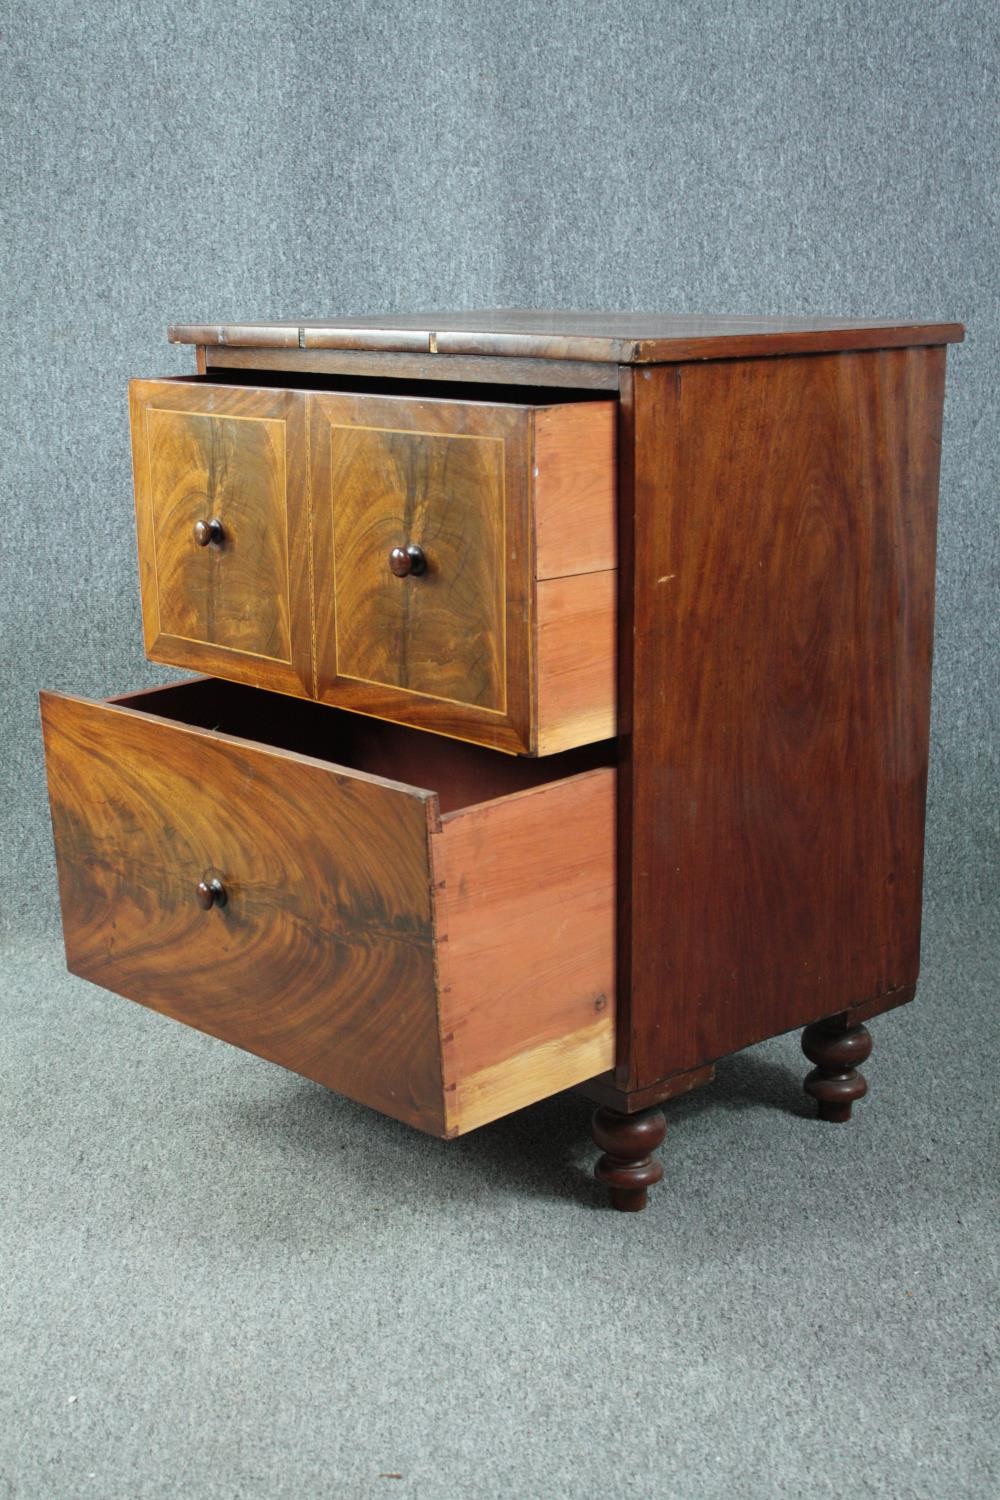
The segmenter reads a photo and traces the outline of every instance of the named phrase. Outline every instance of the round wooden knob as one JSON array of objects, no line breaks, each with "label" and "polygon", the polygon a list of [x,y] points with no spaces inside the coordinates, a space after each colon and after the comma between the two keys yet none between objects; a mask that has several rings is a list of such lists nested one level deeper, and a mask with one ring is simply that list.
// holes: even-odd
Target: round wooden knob
[{"label": "round wooden knob", "polygon": [[427,560],[422,548],[415,544],[409,544],[405,547],[399,547],[393,548],[389,555],[389,566],[392,573],[397,577],[417,576],[424,573],[427,567]]},{"label": "round wooden knob", "polygon": [[221,545],[224,539],[224,530],[221,522],[217,517],[207,521],[200,518],[195,524],[193,530],[194,540],[199,547],[204,547],[210,544]]},{"label": "round wooden knob", "polygon": [[203,909],[209,910],[214,906],[225,906],[227,899],[227,894],[224,886],[218,878],[213,878],[209,881],[201,880],[196,887],[196,898]]}]

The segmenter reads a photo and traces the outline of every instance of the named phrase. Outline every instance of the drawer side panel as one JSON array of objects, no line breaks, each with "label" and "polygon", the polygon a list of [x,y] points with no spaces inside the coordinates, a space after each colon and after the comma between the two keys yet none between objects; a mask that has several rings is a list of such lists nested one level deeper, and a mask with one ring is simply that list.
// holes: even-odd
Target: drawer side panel
[{"label": "drawer side panel", "polygon": [[599,769],[447,816],[431,842],[438,913],[444,1080],[448,1133],[457,1135],[592,1077],[614,1065],[614,834],[615,772]]},{"label": "drawer side panel", "polygon": [[614,737],[616,730],[616,636],[615,619],[618,573],[613,570],[540,580],[536,587],[535,654],[537,688],[538,755],[547,755],[575,746]]},{"label": "drawer side panel", "polygon": [[535,574],[541,580],[616,568],[617,562],[616,521],[616,401],[558,405],[540,411],[535,415],[533,471],[536,551]]}]

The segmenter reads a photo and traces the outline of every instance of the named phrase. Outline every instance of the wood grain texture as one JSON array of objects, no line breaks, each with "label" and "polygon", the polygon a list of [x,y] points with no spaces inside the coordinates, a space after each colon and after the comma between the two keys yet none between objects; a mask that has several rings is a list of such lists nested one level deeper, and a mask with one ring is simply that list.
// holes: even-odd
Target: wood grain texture
[{"label": "wood grain texture", "polygon": [[546,579],[536,584],[535,667],[537,702],[537,754],[546,756],[575,745],[612,738],[616,731],[616,608],[617,570]]},{"label": "wood grain texture", "polygon": [[[295,457],[304,440],[304,399],[295,392],[227,389],[194,382],[136,381],[129,387],[145,647],[150,658],[198,670],[215,670],[259,686],[301,693],[311,687],[309,600],[296,586],[305,573],[308,545],[304,466]],[[221,521],[222,543],[199,546],[195,530],[209,521]]]},{"label": "wood grain texture", "polygon": [[450,1137],[468,1132],[535,1103],[605,1070],[614,1056],[614,1027],[600,1017],[591,1023],[545,1041],[532,1044],[496,1063],[487,1063],[470,1076],[458,1076],[454,1094],[446,1096]]},{"label": "wood grain texture", "polygon": [[299,347],[299,330],[297,324],[285,323],[248,322],[223,324],[187,324],[168,327],[168,342],[189,343],[209,349],[220,346],[285,348]]},{"label": "wood grain texture", "polygon": [[[289,592],[287,548],[285,422],[277,418],[219,416],[150,408],[146,414],[146,435],[154,513],[153,528],[159,621],[161,632],[290,663]],[[220,542],[195,553],[191,542],[211,525],[217,528]]]},{"label": "wood grain texture", "polygon": [[360,350],[240,348],[214,346],[204,350],[204,367],[210,373],[223,378],[227,372],[261,371],[286,372],[297,381],[309,374],[325,377],[415,379],[433,383],[506,384],[530,387],[545,386],[617,392],[619,384],[619,364],[611,362],[531,359],[500,357],[390,353]]},{"label": "wood grain texture", "polygon": [[[613,1064],[614,770],[594,765],[590,749],[555,759],[547,782],[545,763],[522,761],[206,678],[99,704],[43,693],[42,713],[67,956],[71,971],[436,1135],[453,1136],[608,1069]],[[405,772],[439,786],[454,809],[442,820],[436,791],[400,781]],[[236,734],[255,720],[277,743]]]},{"label": "wood grain texture", "polygon": [[[599,402],[541,408],[337,393],[310,396],[312,517],[318,690],[322,700],[511,751],[546,754],[613,734],[614,593],[610,579],[579,586],[562,576],[614,555],[608,532],[614,493],[613,405]],[[418,544],[429,561],[421,577],[395,579],[386,563],[391,549]],[[546,568],[557,576],[534,584],[532,522],[543,538]]]},{"label": "wood grain texture", "polygon": [[604,1153],[595,1165],[595,1177],[608,1188],[612,1207],[622,1212],[637,1212],[646,1209],[649,1189],[663,1179],[663,1167],[653,1154],[662,1143],[666,1133],[666,1119],[658,1108],[625,1114],[602,1106],[593,1115],[592,1132],[594,1142]]},{"label": "wood grain texture", "polygon": [[[525,408],[348,394],[310,396],[311,487],[318,694],[322,700],[512,751],[531,749],[529,477],[530,411]],[[391,575],[386,561],[391,547],[408,542],[423,546],[430,563],[426,575],[399,580]]]},{"label": "wood grain texture", "polygon": [[299,339],[304,350],[354,350],[367,351],[378,350],[397,353],[432,353],[430,335],[425,331],[417,329],[388,328],[371,324],[365,326],[328,329],[324,327],[304,326]]},{"label": "wood grain texture", "polygon": [[[436,1134],[443,1129],[427,823],[436,814],[432,795],[114,706],[43,694],[42,711],[68,966],[72,972]],[[228,892],[226,906],[203,911],[194,893],[206,874],[219,876]]]},{"label": "wood grain texture", "polygon": [[462,1132],[605,1071],[614,1062],[614,772],[602,769],[445,816],[431,844],[440,937],[439,961],[445,1092],[449,1128]]},{"label": "wood grain texture", "polygon": [[624,363],[652,363],[934,344],[959,341],[965,334],[960,324],[833,318],[786,318],[516,309],[418,313],[381,318],[306,320],[293,324],[174,325],[167,331],[170,341],[200,345],[240,345],[248,347],[304,347],[422,351],[444,358],[467,355]]},{"label": "wood grain texture", "polygon": [[612,402],[586,402],[575,405],[559,405],[537,411],[534,424],[534,458],[535,576],[540,580],[611,569],[616,566],[616,507],[615,456],[616,404]]},{"label": "wood grain texture", "polygon": [[[550,753],[613,733],[606,693],[614,622],[600,613],[608,587],[573,588],[567,576],[613,558],[613,403],[590,401],[561,405],[440,399],[418,395],[260,388],[187,379],[132,383],[133,446],[146,650],[152,658],[331,703],[515,753]],[[422,567],[400,577],[405,549],[417,548]],[[546,578],[535,590],[536,526]]]},{"label": "wood grain texture", "polygon": [[671,1075],[645,1090],[624,1091],[616,1084],[613,1070],[580,1086],[578,1091],[582,1096],[621,1113],[632,1114],[703,1087],[712,1082],[715,1075],[715,1064],[710,1064],[699,1068]]},{"label": "wood grain texture", "polygon": [[124,695],[110,701],[147,713],[341,765],[364,770],[365,774],[398,783],[435,790],[442,814],[505,797],[551,781],[560,780],[599,768],[613,768],[616,759],[614,742],[584,745],[544,759],[498,755],[466,743],[310,701],[263,692],[223,680],[203,677]]},{"label": "wood grain texture", "polygon": [[807,1095],[816,1101],[819,1119],[829,1123],[846,1123],[851,1119],[853,1105],[868,1093],[867,1081],[857,1070],[869,1058],[872,1048],[872,1039],[864,1025],[852,1025],[847,1015],[842,1014],[805,1027],[801,1041],[803,1052],[815,1065],[804,1081],[803,1088]]},{"label": "wood grain texture", "polygon": [[[504,438],[366,428],[330,421],[328,481],[316,502],[329,505],[332,517],[337,676],[503,712],[506,696],[504,648],[505,581]],[[417,545],[423,569],[413,576],[397,576],[390,554]]]},{"label": "wood grain texture", "polygon": [[623,647],[623,763],[618,790],[626,809],[619,852],[624,873],[619,1087],[636,1090],[827,1014],[908,997],[918,969],[933,598],[933,573],[944,349],[917,349],[637,371],[623,404],[623,563],[634,598],[634,635]]}]

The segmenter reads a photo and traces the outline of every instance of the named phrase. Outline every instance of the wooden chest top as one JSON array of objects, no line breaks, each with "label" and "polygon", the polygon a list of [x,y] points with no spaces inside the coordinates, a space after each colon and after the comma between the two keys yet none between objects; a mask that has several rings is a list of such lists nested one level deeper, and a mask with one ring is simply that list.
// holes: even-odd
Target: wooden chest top
[{"label": "wooden chest top", "polygon": [[497,356],[638,364],[961,342],[965,332],[960,324],[814,317],[805,318],[515,309],[489,309],[260,323],[176,324],[167,333],[172,343],[268,349],[331,349],[419,354]]}]

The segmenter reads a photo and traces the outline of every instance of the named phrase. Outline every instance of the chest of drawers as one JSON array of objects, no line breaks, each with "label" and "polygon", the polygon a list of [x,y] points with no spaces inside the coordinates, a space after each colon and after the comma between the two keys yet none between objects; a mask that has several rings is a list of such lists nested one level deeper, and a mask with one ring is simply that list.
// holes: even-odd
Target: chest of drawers
[{"label": "chest of drawers", "polygon": [[208,675],[105,702],[41,695],[67,958],[72,971],[445,1138],[575,1085],[595,1100],[599,1174],[617,1208],[640,1209],[658,1179],[664,1100],[708,1081],[719,1057],[801,1025],[821,1118],[844,1121],[864,1091],[865,1020],[913,997],[918,969],[936,512],[945,345],[962,337],[958,326],[503,312],[355,322],[179,327],[170,336],[197,349],[195,376],[132,382],[131,413],[143,622],[148,656]]}]

